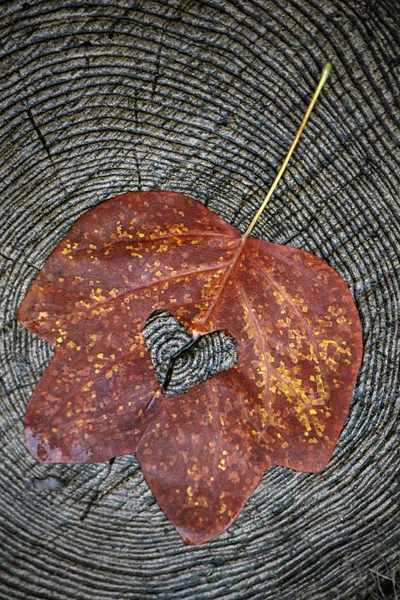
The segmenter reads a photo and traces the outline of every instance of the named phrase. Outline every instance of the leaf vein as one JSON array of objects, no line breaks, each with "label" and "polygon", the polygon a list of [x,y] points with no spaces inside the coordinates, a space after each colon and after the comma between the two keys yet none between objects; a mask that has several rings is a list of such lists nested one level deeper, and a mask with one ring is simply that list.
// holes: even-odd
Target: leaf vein
[{"label": "leaf vein", "polygon": [[[258,336],[260,341],[260,345],[263,358],[264,364],[266,368],[267,375],[267,379],[265,383],[265,389],[267,393],[269,384],[271,377],[271,368],[269,363],[267,359],[267,352],[264,341],[264,336],[260,328],[259,323],[251,309],[249,305],[250,301],[242,285],[235,277],[231,272],[232,281],[233,280],[239,292],[243,298],[245,303],[245,307],[250,317],[253,322]],[[265,402],[267,410],[267,421],[269,426],[271,423],[271,417],[270,419],[271,409],[270,402],[266,394]]]}]

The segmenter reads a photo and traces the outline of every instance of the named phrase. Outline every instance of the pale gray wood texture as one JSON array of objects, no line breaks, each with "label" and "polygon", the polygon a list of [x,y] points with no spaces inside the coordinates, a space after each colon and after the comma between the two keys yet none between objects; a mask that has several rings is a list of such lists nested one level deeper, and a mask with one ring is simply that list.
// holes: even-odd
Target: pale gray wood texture
[{"label": "pale gray wood texture", "polygon": [[[371,569],[388,574],[399,558],[398,455],[399,374],[400,176],[398,147],[399,55],[399,0],[254,0],[164,1],[104,0],[33,0],[4,2],[0,5],[1,183],[1,329],[0,598],[95,600],[190,599],[262,600],[361,599],[374,584]],[[331,463],[321,474],[311,475],[271,467],[235,524],[217,540],[196,548],[186,547],[156,505],[133,456],[118,457],[113,465],[43,466],[30,459],[23,441],[23,414],[32,392],[52,356],[52,349],[16,322],[16,309],[47,256],[80,214],[110,197],[129,190],[169,189],[189,194],[244,231],[280,165],[327,58],[333,63],[333,72],[290,167],[253,234],[264,239],[307,249],[328,262],[345,278],[358,304],[364,332],[365,354],[349,416]]]}]

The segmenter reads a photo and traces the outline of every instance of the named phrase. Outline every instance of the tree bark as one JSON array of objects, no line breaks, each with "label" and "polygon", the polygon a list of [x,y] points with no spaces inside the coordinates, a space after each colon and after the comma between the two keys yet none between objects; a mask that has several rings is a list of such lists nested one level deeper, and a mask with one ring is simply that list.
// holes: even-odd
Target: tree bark
[{"label": "tree bark", "polygon": [[[0,56],[1,130],[0,202],[1,328],[0,598],[98,600],[187,599],[328,600],[394,597],[391,585],[379,589],[375,572],[390,576],[399,557],[398,449],[399,381],[400,168],[397,145],[400,61],[399,26],[400,7],[397,1],[266,0],[148,1],[11,0],[1,6]],[[333,71],[289,168],[253,234],[263,239],[306,249],[328,262],[343,276],[354,296],[362,319],[365,353],[349,414],[331,463],[322,473],[309,475],[276,466],[269,469],[239,518],[226,533],[204,546],[186,547],[154,501],[134,456],[119,456],[113,464],[44,466],[31,459],[24,444],[23,415],[32,391],[53,355],[51,347],[18,324],[15,311],[48,255],[80,214],[107,199],[127,191],[163,189],[186,193],[244,231],[261,202],[293,138],[326,60],[332,61]]]}]

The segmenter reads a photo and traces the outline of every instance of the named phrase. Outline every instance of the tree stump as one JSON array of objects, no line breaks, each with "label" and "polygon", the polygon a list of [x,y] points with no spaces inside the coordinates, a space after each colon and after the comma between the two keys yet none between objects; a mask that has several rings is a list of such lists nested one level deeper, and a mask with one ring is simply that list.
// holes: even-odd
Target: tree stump
[{"label": "tree stump", "polygon": [[[399,555],[399,496],[396,487],[399,399],[399,315],[400,173],[397,149],[400,53],[398,1],[265,0],[151,1],[11,0],[1,6],[1,268],[1,351],[0,598],[95,600],[190,599],[329,600],[392,597],[394,584],[375,575],[390,577]],[[333,71],[289,168],[253,234],[263,239],[306,249],[328,262],[344,277],[356,301],[363,325],[365,352],[349,415],[330,465],[320,474],[303,474],[279,467],[269,469],[237,521],[220,538],[199,547],[186,547],[152,498],[134,456],[119,456],[113,464],[43,466],[28,455],[23,436],[23,414],[33,390],[54,352],[51,347],[18,324],[15,311],[48,255],[81,213],[109,198],[127,191],[161,189],[187,193],[244,231],[261,202],[291,142],[326,60],[332,61]]]}]

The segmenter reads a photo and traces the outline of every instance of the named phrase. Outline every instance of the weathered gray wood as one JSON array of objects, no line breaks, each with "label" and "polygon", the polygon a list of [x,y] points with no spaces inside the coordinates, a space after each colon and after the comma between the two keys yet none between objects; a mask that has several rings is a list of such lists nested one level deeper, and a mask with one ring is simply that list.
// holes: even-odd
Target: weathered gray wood
[{"label": "weathered gray wood", "polygon": [[[399,361],[399,315],[400,173],[396,142],[399,130],[399,1],[295,0],[135,1],[28,0],[1,4],[0,63],[1,129],[1,350],[0,598],[95,600],[184,599],[360,599],[372,588],[382,598],[371,570],[389,574],[399,553],[399,496],[395,478],[398,467]],[[82,212],[112,196],[130,190],[169,189],[189,194],[244,230],[274,176],[295,131],[326,58],[333,62],[333,72],[288,172],[255,231],[258,237],[307,249],[329,262],[346,280],[356,299],[364,327],[365,356],[347,422],[329,468],[314,476],[275,467],[269,470],[236,523],[216,541],[196,548],[186,547],[153,501],[134,457],[118,457],[113,465],[37,465],[26,452],[23,436],[23,413],[33,389],[52,356],[51,349],[17,323],[15,313],[32,279],[60,238]]]}]

